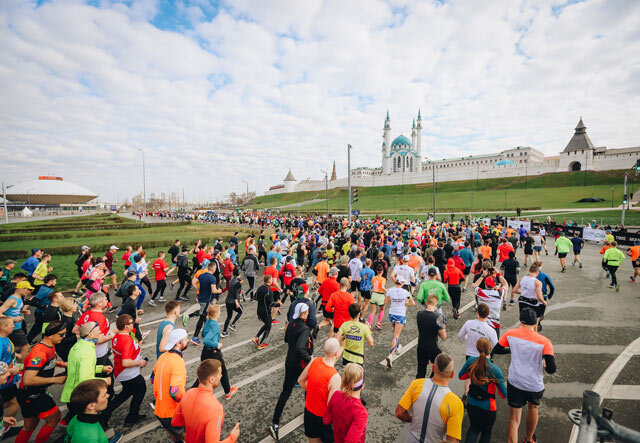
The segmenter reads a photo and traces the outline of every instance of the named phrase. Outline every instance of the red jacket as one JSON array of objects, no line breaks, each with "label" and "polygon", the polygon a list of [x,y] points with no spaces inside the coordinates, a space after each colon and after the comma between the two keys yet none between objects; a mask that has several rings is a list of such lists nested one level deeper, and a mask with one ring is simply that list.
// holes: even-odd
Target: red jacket
[{"label": "red jacket", "polygon": [[455,265],[455,261],[451,258],[447,261],[447,267],[444,272],[443,278],[443,282],[452,285],[458,285],[464,279],[464,275],[462,271]]}]

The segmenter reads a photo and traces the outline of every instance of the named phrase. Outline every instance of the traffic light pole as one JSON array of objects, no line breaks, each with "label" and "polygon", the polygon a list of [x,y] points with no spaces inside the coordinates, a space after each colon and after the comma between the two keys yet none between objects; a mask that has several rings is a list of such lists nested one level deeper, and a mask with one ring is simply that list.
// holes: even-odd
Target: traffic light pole
[{"label": "traffic light pole", "polygon": [[352,148],[350,144],[348,146],[348,223],[350,227],[352,219],[351,210],[351,206],[352,208],[351,201],[352,198],[351,193],[351,179],[350,158],[350,152]]},{"label": "traffic light pole", "polygon": [[624,176],[624,186],[623,195],[626,200],[627,201],[623,201],[622,207],[621,224],[623,227],[625,223],[625,217],[626,207],[628,203],[627,188],[627,180],[628,174],[634,169],[627,171]]}]

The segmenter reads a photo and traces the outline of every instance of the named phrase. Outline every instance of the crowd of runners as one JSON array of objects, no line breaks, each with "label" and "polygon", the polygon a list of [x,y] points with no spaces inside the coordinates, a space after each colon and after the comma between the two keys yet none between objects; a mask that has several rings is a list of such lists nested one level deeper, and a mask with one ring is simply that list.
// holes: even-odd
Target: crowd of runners
[{"label": "crowd of runners", "polygon": [[[148,417],[140,411],[147,389],[153,390],[153,413],[171,442],[235,442],[241,434],[239,422],[225,439],[221,436],[225,410],[212,391],[221,385],[225,400],[242,393],[231,383],[222,353],[224,339],[239,328],[254,328],[256,353],[269,346],[271,326],[283,322],[287,347],[283,385],[279,397],[273,400],[273,414],[268,431],[276,442],[280,436],[280,418],[295,387],[305,390],[304,431],[310,442],[364,442],[368,417],[365,386],[365,347],[384,346],[388,371],[393,371],[394,360],[406,342],[401,332],[408,321],[417,324],[416,378],[399,396],[394,416],[408,424],[406,442],[476,441],[489,442],[497,415],[496,395],[508,399],[508,429],[500,431],[508,442],[534,442],[540,402],[544,391],[543,374],[557,371],[552,342],[541,333],[545,310],[556,289],[545,269],[557,265],[549,259],[557,254],[559,270],[566,273],[568,257],[572,265],[582,267],[580,256],[584,243],[580,236],[487,225],[482,221],[418,222],[377,219],[357,220],[349,226],[345,219],[314,217],[219,216],[205,213],[208,223],[242,222],[255,227],[255,234],[187,245],[170,238],[166,250],[150,258],[140,244],[96,252],[84,245],[77,257],[78,284],[71,295],[56,290],[55,257],[37,247],[18,270],[14,260],[6,260],[0,279],[0,392],[3,402],[3,434],[25,443],[43,421],[34,441],[48,442],[57,426],[66,427],[65,442],[105,442],[113,412],[129,401],[124,426],[134,426]],[[459,320],[462,292],[475,294],[475,318],[461,325],[458,337],[466,342],[466,363],[455,369],[452,357],[440,351],[439,341],[447,339],[447,325]],[[603,271],[619,291],[618,270],[626,258],[632,263],[631,285],[640,273],[640,243],[621,249],[611,235],[601,249]],[[155,331],[141,330],[145,304],[154,307],[162,303],[166,316]],[[201,364],[188,378],[183,353],[190,346],[201,346]],[[517,308],[521,325],[501,331],[501,311]],[[156,361],[141,357],[141,343],[154,340]],[[447,387],[453,377],[465,380],[465,392],[459,397]],[[241,324],[245,309],[255,310],[261,325]],[[377,343],[374,331],[392,327],[391,342]],[[493,360],[511,358],[507,378]],[[46,388],[54,384],[63,385],[61,397],[54,399]],[[522,410],[526,406],[526,434],[518,436]],[[148,364],[154,368],[150,384],[140,373]],[[196,322],[195,332],[189,337],[187,323]],[[469,420],[468,429],[461,429],[465,410]],[[175,212],[153,215],[175,219]],[[16,426],[19,413],[24,424]],[[64,417],[59,405],[66,404]],[[197,380],[188,387],[187,378]]]}]

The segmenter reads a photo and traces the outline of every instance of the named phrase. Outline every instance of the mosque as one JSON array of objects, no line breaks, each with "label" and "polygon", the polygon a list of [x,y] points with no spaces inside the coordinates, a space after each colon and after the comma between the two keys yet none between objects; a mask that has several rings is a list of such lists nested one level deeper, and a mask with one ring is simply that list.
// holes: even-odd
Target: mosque
[{"label": "mosque", "polygon": [[[381,166],[376,168],[360,167],[351,170],[351,186],[383,186],[451,181],[537,175],[556,172],[589,170],[598,171],[627,169],[634,165],[640,157],[640,146],[624,148],[609,149],[604,146],[595,147],[588,135],[581,116],[568,145],[556,156],[545,156],[540,150],[527,146],[519,146],[501,151],[494,154],[485,154],[437,160],[423,157],[422,150],[422,134],[423,125],[420,109],[416,118],[412,121],[411,139],[401,134],[391,140],[391,120],[388,110],[383,127],[381,153]],[[311,191],[320,191],[325,189],[325,180],[308,180],[296,181],[290,169],[282,184],[271,186],[264,195],[294,192]],[[337,178],[334,160],[332,177],[328,182],[329,189],[347,187],[347,178]]]}]

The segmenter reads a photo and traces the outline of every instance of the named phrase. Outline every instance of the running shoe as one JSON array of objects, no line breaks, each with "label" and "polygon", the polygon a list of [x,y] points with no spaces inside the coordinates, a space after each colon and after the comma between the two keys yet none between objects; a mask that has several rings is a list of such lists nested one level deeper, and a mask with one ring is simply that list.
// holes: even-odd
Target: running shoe
[{"label": "running shoe", "polygon": [[252,340],[256,345],[257,346],[259,346],[259,339],[257,337],[253,337]]},{"label": "running shoe", "polygon": [[565,273],[566,272],[566,268],[563,267],[561,271],[561,273]]},{"label": "running shoe", "polygon": [[118,306],[114,306],[110,308],[109,307],[108,313],[111,314],[119,310],[121,308]]},{"label": "running shoe", "polygon": [[139,414],[135,417],[129,417],[125,418],[124,425],[126,426],[130,426],[134,425],[147,418],[148,417],[144,414]]},{"label": "running shoe", "polygon": [[269,433],[272,438],[277,442],[279,441],[279,425],[272,423],[270,427],[269,428]]},{"label": "running shoe", "polygon": [[107,441],[110,443],[118,443],[121,441],[124,436],[124,434],[120,433],[116,434],[112,437],[112,438]]},{"label": "running shoe", "polygon": [[155,302],[153,300],[149,300],[148,303],[149,305],[154,307],[157,306]]},{"label": "running shoe", "polygon": [[398,354],[398,356],[401,352],[403,347],[402,346],[399,342],[396,349],[396,354]]},{"label": "running shoe", "polygon": [[272,322],[272,324],[279,324],[280,322],[279,320],[275,319],[273,319]]},{"label": "running shoe", "polygon": [[575,262],[573,262],[572,265],[572,267],[575,267]]},{"label": "running shoe", "polygon": [[607,286],[610,288],[614,288],[615,287],[614,283],[611,283]]},{"label": "running shoe", "polygon": [[463,287],[462,290],[463,293],[466,292],[466,287]]},{"label": "running shoe", "polygon": [[386,357],[386,361],[388,369],[391,369],[392,367],[392,354],[390,354]]},{"label": "running shoe", "polygon": [[234,324],[230,324],[229,327],[232,331],[236,332],[236,328]]},{"label": "running shoe", "polygon": [[581,261],[579,264],[579,268],[581,268],[582,270],[583,266],[582,262]]},{"label": "running shoe", "polygon": [[183,301],[190,301],[188,300],[190,299],[185,296],[180,296],[178,299],[178,300]]},{"label": "running shoe", "polygon": [[635,282],[635,278],[636,277],[632,276],[630,278],[632,282]]},{"label": "running shoe", "polygon": [[2,439],[7,439],[14,436],[18,435],[22,429],[22,427],[15,426],[17,427],[3,427]]},{"label": "running shoe", "polygon": [[238,387],[235,385],[230,388],[230,392],[229,393],[224,395],[224,397],[227,401],[229,399],[238,392]]},{"label": "running shoe", "polygon": [[383,329],[382,325],[378,322],[378,324],[377,322],[375,326],[378,330],[382,330]]},{"label": "running shoe", "polygon": [[165,298],[161,296],[161,298],[160,296],[157,300],[160,302],[164,302],[162,303],[166,302],[166,299]]},{"label": "running shoe", "polygon": [[142,333],[142,340],[146,339],[148,337],[151,332],[151,330],[148,330]]},{"label": "running shoe", "polygon": [[514,306],[515,304],[515,303],[514,299],[511,299],[509,303],[511,305],[509,306]]},{"label": "running shoe", "polygon": [[221,334],[221,338],[225,338],[229,336],[229,333],[227,332],[222,332]]},{"label": "running shoe", "polygon": [[270,345],[267,343],[262,343],[257,346],[257,349],[260,350],[267,348]]},{"label": "running shoe", "polygon": [[507,307],[506,301],[505,300],[502,304],[502,310],[505,311],[506,311]]},{"label": "running shoe", "polygon": [[189,320],[189,315],[186,313],[182,315],[182,322],[184,327],[186,328]]},{"label": "running shoe", "polygon": [[193,336],[191,339],[191,342],[196,345],[200,345],[201,343],[200,339],[197,337]]}]

